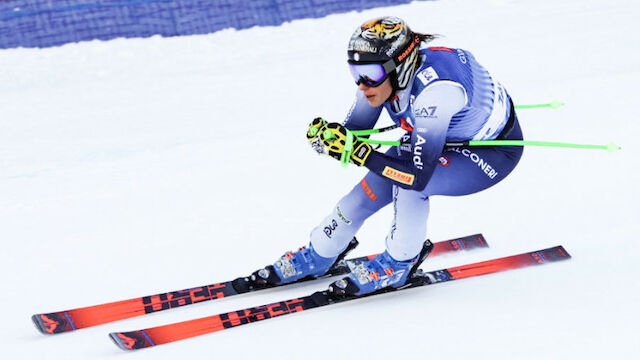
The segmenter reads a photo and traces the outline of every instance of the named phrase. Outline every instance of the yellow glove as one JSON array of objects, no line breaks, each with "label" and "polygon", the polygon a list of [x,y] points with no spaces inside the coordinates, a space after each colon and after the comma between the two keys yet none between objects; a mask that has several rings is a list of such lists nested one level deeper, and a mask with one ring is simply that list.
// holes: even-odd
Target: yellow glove
[{"label": "yellow glove", "polygon": [[328,122],[320,117],[316,117],[310,124],[307,133],[306,132],[307,139],[314,150],[320,154],[324,154],[325,151],[324,146],[318,136],[320,129]]},{"label": "yellow glove", "polygon": [[[347,142],[347,129],[342,125],[338,123],[328,123],[319,130],[319,137],[323,144],[326,148],[329,155],[334,158],[340,160],[345,149],[345,146]],[[350,161],[359,166],[363,166],[368,157],[373,150],[369,144],[361,141],[354,137],[352,150],[350,154]]]},{"label": "yellow glove", "polygon": [[317,138],[318,133],[321,128],[328,123],[327,122],[327,121],[320,117],[316,117],[309,125],[309,128],[307,132],[307,138],[310,142]]}]

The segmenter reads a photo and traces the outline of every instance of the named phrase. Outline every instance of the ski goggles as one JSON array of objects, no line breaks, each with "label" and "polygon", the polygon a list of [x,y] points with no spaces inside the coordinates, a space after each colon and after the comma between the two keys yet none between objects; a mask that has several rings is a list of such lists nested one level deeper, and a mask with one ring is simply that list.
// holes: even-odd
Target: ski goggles
[{"label": "ski goggles", "polygon": [[395,68],[395,64],[393,60],[389,60],[384,63],[368,63],[356,62],[349,60],[349,65],[350,71],[357,85],[363,84],[368,87],[376,87],[381,85]]}]

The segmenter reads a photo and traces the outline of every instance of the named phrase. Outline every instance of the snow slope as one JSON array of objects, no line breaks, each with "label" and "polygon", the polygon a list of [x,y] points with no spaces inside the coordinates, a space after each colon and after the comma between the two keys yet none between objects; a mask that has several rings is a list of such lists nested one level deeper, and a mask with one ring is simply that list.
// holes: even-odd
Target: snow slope
[{"label": "snow slope", "polygon": [[[518,112],[526,139],[591,143],[618,142],[624,149],[614,155],[601,151],[529,148],[514,172],[497,187],[463,198],[434,197],[428,235],[435,240],[483,232],[492,249],[434,259],[422,267],[434,269],[563,244],[574,257],[571,261],[434,286],[311,311],[138,352],[135,359],[166,359],[180,357],[258,359],[322,359],[338,355],[380,359],[411,354],[433,359],[504,359],[631,358],[640,353],[638,240],[639,124],[636,112],[640,57],[637,1],[553,0],[491,1],[454,0],[427,2],[292,22],[276,27],[230,30],[204,36],[96,41],[40,50],[15,49],[0,52],[0,270],[2,274],[1,308],[5,310],[0,331],[4,359],[101,359],[124,355],[107,339],[107,332],[155,326],[298,296],[326,287],[328,280],[263,293],[195,305],[53,337],[40,336],[30,322],[30,315],[111,301],[231,279],[272,262],[280,253],[306,243],[309,231],[366,172],[353,166],[344,171],[335,160],[315,156],[302,134],[315,115],[341,122],[356,91],[345,64],[347,39],[358,23],[385,13],[403,17],[415,30],[447,35],[437,43],[469,49],[506,86],[517,103],[524,104],[560,99],[568,104],[560,110],[525,110]],[[373,216],[361,231],[358,255],[380,250],[392,216],[388,208]]]}]

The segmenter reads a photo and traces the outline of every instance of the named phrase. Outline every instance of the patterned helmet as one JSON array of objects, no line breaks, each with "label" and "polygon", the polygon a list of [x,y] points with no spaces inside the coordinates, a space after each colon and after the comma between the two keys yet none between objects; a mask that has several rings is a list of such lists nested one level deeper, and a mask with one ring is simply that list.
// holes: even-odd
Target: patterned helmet
[{"label": "patterned helmet", "polygon": [[418,50],[421,39],[420,35],[413,33],[403,20],[396,17],[387,16],[369,21],[358,27],[352,35],[348,47],[348,58],[350,63],[383,63],[393,60],[395,68],[391,67],[395,73],[390,76],[394,88],[400,90],[406,88],[419,64]]}]

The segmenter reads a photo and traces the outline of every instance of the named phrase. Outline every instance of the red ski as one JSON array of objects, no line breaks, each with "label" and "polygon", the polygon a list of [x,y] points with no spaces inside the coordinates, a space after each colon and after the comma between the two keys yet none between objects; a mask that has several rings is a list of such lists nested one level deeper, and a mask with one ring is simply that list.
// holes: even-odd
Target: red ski
[{"label": "red ski", "polygon": [[[33,321],[38,329],[44,334],[54,334],[67,332],[134,317],[169,309],[240,294],[276,287],[272,285],[259,285],[253,283],[251,277],[242,277],[231,281],[164,293],[69,310],[50,313],[37,314],[32,316]],[[434,248],[430,256],[471,249],[488,247],[487,243],[481,233],[455,239],[434,243]],[[347,262],[360,261],[374,257],[375,255],[361,257],[342,261],[332,268],[325,277],[347,274],[349,270]],[[298,282],[307,281],[313,279],[304,279]]]},{"label": "red ski", "polygon": [[427,272],[419,271],[414,275],[404,287],[398,289],[388,288],[365,296],[338,295],[328,290],[314,293],[308,296],[217,315],[151,328],[136,331],[111,333],[110,337],[121,349],[130,350],[150,347],[227,329],[238,326],[323,306],[358,299],[389,292],[482,275],[568,259],[571,257],[561,245],[555,247],[477,263]]}]

